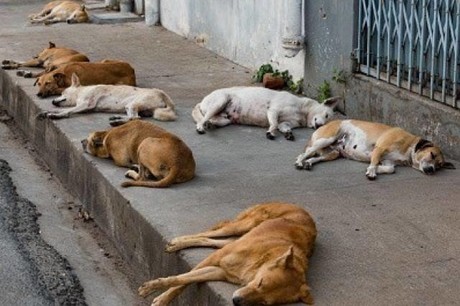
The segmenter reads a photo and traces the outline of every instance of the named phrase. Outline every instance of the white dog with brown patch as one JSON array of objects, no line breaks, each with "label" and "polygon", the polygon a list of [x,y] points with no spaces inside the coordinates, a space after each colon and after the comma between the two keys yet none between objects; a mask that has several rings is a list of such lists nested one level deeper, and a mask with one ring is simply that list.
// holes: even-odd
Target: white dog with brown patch
[{"label": "white dog with brown patch", "polygon": [[375,179],[377,175],[384,173],[388,174],[395,173],[395,165],[405,165],[410,166],[427,174],[432,174],[440,168],[455,169],[453,164],[445,161],[441,150],[431,142],[411,134],[400,128],[377,123],[355,120],[334,120],[314,132],[303,153],[298,156],[295,164],[296,168],[310,170],[315,162],[328,161],[343,157],[359,161],[370,162],[366,174],[367,178],[371,180]]},{"label": "white dog with brown patch", "polygon": [[58,112],[47,111],[40,114],[40,117],[47,117],[53,119],[67,118],[72,114],[92,111],[94,112],[127,113],[126,117],[111,117],[111,125],[117,125],[128,120],[139,118],[139,114],[153,114],[153,118],[160,121],[171,121],[176,120],[175,105],[171,99],[164,91],[157,89],[141,88],[125,85],[101,85],[81,86],[78,76],[74,73],[72,76],[72,85],[64,90],[61,96],[52,101],[53,105],[60,107],[72,107],[62,111]]},{"label": "white dog with brown patch", "polygon": [[197,124],[196,127],[198,133],[204,134],[206,129],[212,126],[225,126],[231,124],[241,124],[268,127],[266,134],[268,139],[274,139],[277,128],[284,135],[287,140],[294,140],[292,129],[298,127],[306,127],[317,128],[323,125],[332,118],[334,109],[340,97],[329,98],[321,104],[315,100],[309,98],[296,96],[288,92],[273,90],[261,87],[233,87],[215,90],[196,105],[192,113],[193,118]]}]

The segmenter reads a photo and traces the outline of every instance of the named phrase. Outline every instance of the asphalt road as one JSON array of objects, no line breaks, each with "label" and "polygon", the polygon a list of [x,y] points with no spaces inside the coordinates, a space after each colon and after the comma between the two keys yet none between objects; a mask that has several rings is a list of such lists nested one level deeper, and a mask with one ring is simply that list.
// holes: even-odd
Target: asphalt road
[{"label": "asphalt road", "polygon": [[11,168],[5,160],[0,159],[0,280],[0,294],[3,305],[87,305],[83,293],[83,289],[80,283],[68,261],[63,257],[52,247],[44,241],[40,235],[40,230],[37,220],[40,215],[32,202],[19,196],[16,192],[16,188],[10,177]]}]

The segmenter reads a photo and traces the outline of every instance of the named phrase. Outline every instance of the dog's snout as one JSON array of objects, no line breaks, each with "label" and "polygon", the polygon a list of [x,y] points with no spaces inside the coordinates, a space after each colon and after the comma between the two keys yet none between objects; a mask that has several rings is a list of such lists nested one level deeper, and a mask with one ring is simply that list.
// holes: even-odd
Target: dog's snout
[{"label": "dog's snout", "polygon": [[65,21],[69,24],[72,22],[70,21],[72,20],[68,19]]},{"label": "dog's snout", "polygon": [[83,139],[81,142],[83,149],[83,150],[87,150],[86,149],[88,143],[87,139]]},{"label": "dog's snout", "polygon": [[435,171],[435,167],[433,166],[425,166],[427,167],[423,167],[423,172],[426,174],[433,174]]},{"label": "dog's snout", "polygon": [[238,306],[242,306],[243,304],[243,298],[238,296],[234,297],[233,296],[232,302],[233,300],[233,305]]},{"label": "dog's snout", "polygon": [[43,97],[43,93],[39,92],[37,94],[38,97]]},{"label": "dog's snout", "polygon": [[55,106],[59,106],[60,101],[54,100],[52,100],[52,104]]}]

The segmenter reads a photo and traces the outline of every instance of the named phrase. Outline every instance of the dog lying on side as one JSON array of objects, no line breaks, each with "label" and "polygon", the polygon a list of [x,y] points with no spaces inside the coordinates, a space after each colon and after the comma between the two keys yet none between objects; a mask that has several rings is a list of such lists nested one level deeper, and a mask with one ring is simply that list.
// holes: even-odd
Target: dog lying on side
[{"label": "dog lying on side", "polygon": [[205,259],[189,272],[175,276],[157,279],[146,282],[139,288],[139,294],[144,297],[159,289],[169,289],[154,299],[152,305],[159,306],[168,304],[185,289],[188,284],[210,281],[225,281],[243,286],[234,292],[232,299],[234,305],[269,305],[298,302],[313,304],[313,299],[306,281],[306,274],[308,267],[308,258],[312,253],[317,233],[315,223],[307,211],[295,205],[284,203],[266,203],[253,206],[238,215],[235,220],[222,222],[209,231],[193,235],[175,238],[167,245],[167,251],[171,252],[191,247],[209,247],[220,248]]},{"label": "dog lying on side", "polygon": [[132,169],[126,172],[126,177],[133,179],[132,181],[126,181],[122,183],[122,187],[138,186],[149,187],[168,187],[173,184],[186,182],[192,179],[195,173],[195,161],[192,152],[182,140],[173,134],[151,123],[139,120],[132,120],[122,125],[106,131],[99,131],[91,133],[88,138],[82,141],[84,151],[92,155],[102,158],[112,158],[116,165],[122,167],[132,167],[138,165],[138,169]]},{"label": "dog lying on side", "polygon": [[395,172],[395,165],[402,165],[410,166],[427,174],[431,174],[442,168],[455,169],[453,164],[445,161],[441,150],[431,142],[411,134],[400,128],[377,123],[355,120],[335,120],[325,125],[313,133],[303,153],[298,156],[295,164],[297,168],[310,170],[314,163],[333,160],[341,156],[347,158],[364,162],[370,162],[366,173],[367,179],[374,180],[380,174],[390,174]]},{"label": "dog lying on side", "polygon": [[127,63],[122,61],[112,60],[105,60],[97,63],[87,63],[83,62],[79,63],[70,63],[62,66],[37,78],[33,86],[38,85],[39,89],[37,96],[43,98],[55,95],[61,95],[65,88],[71,86],[71,78],[74,73],[79,77],[81,85],[112,84],[117,85],[121,84],[133,86],[136,86],[135,70]]},{"label": "dog lying on side", "polygon": [[284,136],[288,140],[294,140],[292,129],[298,127],[305,127],[318,128],[330,120],[333,115],[333,111],[338,101],[339,97],[329,98],[321,104],[312,99],[304,97],[299,97],[287,92],[273,90],[260,87],[234,87],[215,90],[196,105],[192,113],[193,118],[197,124],[196,127],[198,133],[204,134],[206,129],[212,126],[225,126],[231,124],[241,124],[268,127],[266,134],[267,139],[274,139],[277,128]]},{"label": "dog lying on side", "polygon": [[24,62],[18,62],[11,60],[4,60],[2,63],[2,69],[17,69],[23,67],[31,67],[44,68],[45,70],[38,73],[34,73],[30,71],[21,70],[17,71],[17,75],[27,78],[36,78],[61,66],[73,62],[90,62],[87,56],[77,51],[67,48],[56,47],[55,43],[49,42],[49,47],[42,50],[40,53],[29,60]]},{"label": "dog lying on side", "polygon": [[67,22],[68,24],[75,23],[84,23],[89,21],[89,17],[84,4],[79,3],[74,1],[52,1],[44,6],[44,8],[38,13],[29,15],[29,19],[31,23],[40,23],[49,24],[61,22]]},{"label": "dog lying on side", "polygon": [[66,118],[73,114],[91,111],[95,111],[117,113],[127,112],[127,117],[112,117],[111,120],[116,124],[130,120],[140,118],[139,114],[152,113],[154,119],[162,121],[174,121],[177,117],[175,111],[175,105],[171,99],[164,91],[157,89],[140,88],[124,85],[103,85],[81,86],[78,76],[74,73],[72,76],[72,85],[64,90],[61,96],[53,100],[52,104],[58,107],[72,107],[59,112],[45,112],[40,115],[53,119]]}]

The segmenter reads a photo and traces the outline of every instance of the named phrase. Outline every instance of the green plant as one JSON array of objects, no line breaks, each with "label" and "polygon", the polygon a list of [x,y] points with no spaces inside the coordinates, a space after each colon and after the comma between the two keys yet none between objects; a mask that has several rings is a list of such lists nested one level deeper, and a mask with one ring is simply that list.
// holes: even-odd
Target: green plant
[{"label": "green plant", "polygon": [[328,81],[324,80],[323,82],[317,89],[318,94],[317,99],[320,102],[322,102],[328,98],[332,97],[331,96],[331,89],[330,84]]},{"label": "green plant", "polygon": [[263,76],[267,73],[274,73],[273,67],[269,64],[264,64],[260,66],[260,67],[256,72],[253,77],[253,79],[257,82],[262,82],[263,78]]},{"label": "green plant", "polygon": [[291,80],[289,84],[287,84],[288,87],[290,91],[296,94],[302,94],[303,92],[303,77],[296,82],[294,82]]},{"label": "green plant", "polygon": [[347,74],[344,70],[340,70],[334,69],[333,72],[332,80],[336,82],[336,83],[345,84],[346,84],[347,80]]}]

